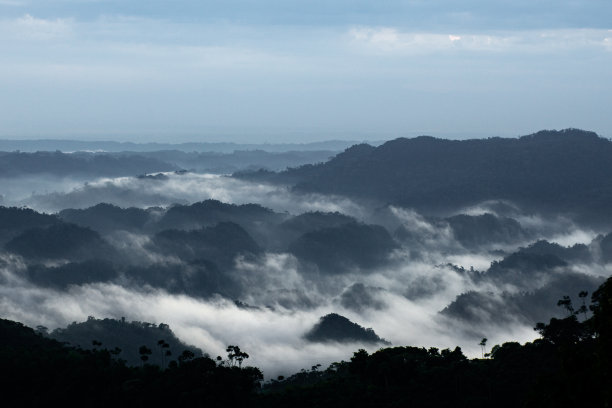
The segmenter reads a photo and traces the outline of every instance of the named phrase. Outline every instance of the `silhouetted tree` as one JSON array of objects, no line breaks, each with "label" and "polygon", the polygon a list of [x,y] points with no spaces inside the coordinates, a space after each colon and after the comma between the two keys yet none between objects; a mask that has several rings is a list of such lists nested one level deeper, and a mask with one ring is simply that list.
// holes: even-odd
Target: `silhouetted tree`
[{"label": "silhouetted tree", "polygon": [[195,355],[191,350],[184,350],[178,358],[179,362],[183,363],[194,359]]},{"label": "silhouetted tree", "polygon": [[147,362],[149,358],[148,356],[152,354],[152,350],[147,347],[144,345],[143,345],[139,347],[140,360],[141,358],[143,365]]},{"label": "silhouetted tree", "polygon": [[586,291],[580,291],[579,294],[580,300],[581,298],[582,303],[580,307],[577,312],[578,313],[583,313],[585,321],[587,318],[587,313],[588,309],[586,303],[586,297],[588,296],[588,292]]},{"label": "silhouetted tree", "polygon": [[169,350],[165,349],[169,349],[170,345],[163,339],[159,339],[157,343],[160,352],[161,360],[161,368],[165,368],[166,364],[165,363],[165,356],[167,356],[171,354],[172,353],[168,354]]},{"label": "silhouetted tree", "polygon": [[574,310],[572,302],[570,297],[566,295],[564,296],[557,302],[557,306],[563,306],[566,310],[567,311],[569,316],[573,315],[574,314]]},{"label": "silhouetted tree", "polygon": [[482,357],[484,358],[486,354],[486,344],[488,340],[487,338],[482,338],[482,339],[479,344],[480,347],[481,345]]},{"label": "silhouetted tree", "polygon": [[230,364],[230,366],[234,366],[236,362],[237,364],[238,362],[239,367],[241,367],[243,360],[249,358],[248,354],[244,352],[242,352],[238,346],[230,345],[229,345],[226,350]]}]

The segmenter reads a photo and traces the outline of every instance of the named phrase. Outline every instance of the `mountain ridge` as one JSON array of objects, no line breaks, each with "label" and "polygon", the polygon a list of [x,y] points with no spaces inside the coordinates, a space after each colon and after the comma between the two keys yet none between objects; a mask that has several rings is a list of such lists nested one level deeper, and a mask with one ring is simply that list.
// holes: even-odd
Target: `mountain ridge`
[{"label": "mountain ridge", "polygon": [[[277,173],[267,172],[241,173],[234,176],[243,178],[291,185],[295,192],[335,194],[408,207],[427,212],[448,211],[494,199],[504,199],[536,209],[596,216],[607,215],[612,207],[612,179],[606,175],[612,174],[612,141],[601,137],[593,132],[570,128],[562,130],[545,130],[517,138],[499,138],[459,140],[440,139],[429,136],[394,139],[376,147],[361,144],[352,146],[325,163],[302,166]],[[588,200],[582,200],[580,196],[588,196]]]}]

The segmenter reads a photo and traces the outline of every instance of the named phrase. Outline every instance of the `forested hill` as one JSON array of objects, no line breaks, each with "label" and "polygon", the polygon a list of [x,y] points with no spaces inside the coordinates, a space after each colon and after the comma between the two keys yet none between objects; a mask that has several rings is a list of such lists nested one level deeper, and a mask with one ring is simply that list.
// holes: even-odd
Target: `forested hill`
[{"label": "forested hill", "polygon": [[263,407],[267,408],[304,407],[499,407],[610,407],[612,400],[612,374],[612,277],[591,295],[591,305],[574,309],[570,296],[565,296],[558,304],[567,309],[567,317],[535,325],[542,338],[529,343],[508,342],[488,349],[486,337],[480,343],[484,358],[468,360],[459,347],[448,349],[405,347],[382,348],[370,355],[363,349],[356,351],[350,361],[333,362],[325,371],[318,365],[285,378],[281,376],[260,387],[263,376],[259,369],[241,364],[250,356],[233,345],[227,347],[227,358],[196,357],[187,352],[164,368],[145,363],[132,367],[112,358],[115,353],[106,349],[87,350],[63,347],[61,343],[44,337],[19,323],[0,318],[0,390],[4,407],[48,406],[127,407]]},{"label": "forested hill", "polygon": [[543,131],[518,138],[497,138],[466,140],[447,140],[424,136],[410,139],[402,138],[389,141],[378,147],[363,144],[353,146],[326,163],[304,166],[275,174],[262,172],[237,176],[292,184],[298,191],[331,193],[378,200],[383,202],[413,207],[424,210],[456,208],[490,199],[505,199],[535,208],[584,213],[606,211],[612,202],[612,142],[592,132],[575,129],[557,131]]}]

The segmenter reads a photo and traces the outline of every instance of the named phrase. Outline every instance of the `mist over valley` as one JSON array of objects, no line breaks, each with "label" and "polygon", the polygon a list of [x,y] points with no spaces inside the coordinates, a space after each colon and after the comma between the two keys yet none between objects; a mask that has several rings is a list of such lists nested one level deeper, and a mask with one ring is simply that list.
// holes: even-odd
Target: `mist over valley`
[{"label": "mist over valley", "polygon": [[[432,138],[396,139],[377,146],[359,144],[342,151],[187,153],[171,150],[122,153],[71,153],[49,152],[0,154],[2,206],[0,210],[0,315],[33,327],[44,326],[49,333],[69,333],[79,322],[128,321],[148,322],[153,328],[166,323],[178,339],[212,356],[223,355],[228,344],[237,344],[250,354],[249,363],[261,368],[268,379],[349,358],[360,347],[371,352],[390,344],[445,348],[460,346],[469,357],[482,353],[478,343],[485,336],[491,344],[536,339],[535,324],[566,313],[556,302],[564,296],[593,291],[612,274],[612,178],[612,142],[588,131],[570,130],[540,132],[520,138],[453,141]],[[86,338],[77,343],[89,348]]]}]

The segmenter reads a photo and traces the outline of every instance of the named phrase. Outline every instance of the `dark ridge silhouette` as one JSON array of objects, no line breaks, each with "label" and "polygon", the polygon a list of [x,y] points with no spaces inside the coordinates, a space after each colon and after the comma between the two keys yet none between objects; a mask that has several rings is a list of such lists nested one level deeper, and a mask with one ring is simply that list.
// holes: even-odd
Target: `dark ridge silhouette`
[{"label": "dark ridge silhouette", "polygon": [[[296,191],[330,193],[366,198],[413,208],[429,213],[451,210],[488,200],[504,199],[537,209],[577,213],[589,220],[601,219],[601,215],[609,215],[612,207],[612,180],[608,175],[612,173],[612,142],[593,133],[577,129],[567,129],[559,131],[543,131],[516,139],[495,138],[467,140],[446,140],[423,136],[411,139],[401,138],[389,141],[376,148],[362,145],[348,149],[328,162],[312,166],[305,166],[272,175],[265,175],[266,180],[295,185]],[[246,177],[257,178],[257,173]]]},{"label": "dark ridge silhouette", "polygon": [[531,325],[550,316],[551,312],[550,307],[556,300],[578,288],[591,291],[601,284],[602,278],[575,272],[573,265],[591,265],[595,260],[588,246],[582,244],[566,247],[540,240],[507,256],[500,261],[494,261],[486,272],[473,272],[472,277],[475,281],[502,287],[508,286],[516,292],[497,295],[486,292],[471,291],[460,295],[441,311],[442,314],[471,323],[510,323],[517,320]]},{"label": "dark ridge silhouette", "polygon": [[27,208],[8,207],[0,206],[0,230],[21,230],[36,227],[42,227],[57,223],[58,220],[56,216],[37,212],[31,209]]},{"label": "dark ridge silhouette", "polygon": [[168,209],[158,224],[157,229],[186,229],[190,230],[195,228],[215,225],[221,222],[233,222],[239,224],[248,229],[248,225],[252,224],[280,221],[282,220],[281,215],[257,204],[249,204],[239,205],[223,203],[217,200],[211,199],[189,205],[176,205]]},{"label": "dark ridge silhouette", "polygon": [[594,261],[593,256],[587,246],[583,244],[576,244],[571,247],[563,247],[557,244],[551,243],[544,240],[540,240],[505,257],[500,261],[494,261],[485,275],[488,279],[494,279],[500,282],[510,282],[516,285],[521,285],[527,283],[538,275],[551,275],[557,268],[565,269],[571,264],[588,264]]},{"label": "dark ridge silhouette", "polygon": [[489,269],[488,275],[504,273],[507,271],[518,271],[528,273],[535,270],[538,271],[567,266],[569,264],[556,256],[556,255],[548,253],[540,254],[542,253],[524,252],[520,251],[510,255],[499,261],[494,261]]},{"label": "dark ridge silhouette", "polygon": [[295,216],[284,221],[268,232],[268,247],[278,251],[287,251],[288,245],[304,234],[326,228],[334,227],[338,227],[351,222],[356,222],[355,218],[336,212],[323,212],[318,211],[314,212],[308,212]]},{"label": "dark ridge silhouette", "polygon": [[37,212],[31,209],[27,208],[8,207],[0,206],[0,244],[7,241],[11,238],[28,229],[46,227],[59,222],[58,218],[54,215],[50,215]]},{"label": "dark ridge silhouette", "polygon": [[193,261],[178,264],[166,263],[158,263],[147,266],[137,266],[126,268],[125,277],[131,282],[138,287],[146,285],[156,288],[161,288],[172,293],[181,293],[200,298],[207,298],[216,294],[232,299],[243,295],[243,286],[211,260],[197,259]]},{"label": "dark ridge silhouette", "polygon": [[153,239],[154,245],[163,252],[174,254],[183,260],[206,259],[213,259],[223,264],[231,264],[236,256],[240,254],[260,254],[261,249],[249,234],[240,226],[232,222],[221,222],[213,227],[205,227],[200,229],[187,231],[174,229],[162,231],[156,234]]},{"label": "dark ridge silhouette", "polygon": [[389,253],[398,246],[393,239],[383,227],[374,225],[367,225],[353,222],[335,227],[321,229],[304,234],[289,246],[289,251],[302,260],[314,263],[321,269],[330,273],[343,273],[355,268],[369,268],[378,266],[386,263]]},{"label": "dark ridge silhouette", "polygon": [[545,240],[540,240],[525,248],[521,248],[518,252],[524,254],[552,255],[566,262],[583,262],[585,263],[593,261],[593,257],[587,245],[581,244],[576,244],[570,247],[564,247],[558,244],[549,242]]},{"label": "dark ridge silhouette", "polygon": [[514,243],[523,242],[531,235],[521,227],[520,223],[513,219],[508,217],[498,217],[489,213],[476,216],[461,214],[446,218],[445,219],[452,229],[455,237],[461,244],[467,248],[475,248],[493,243]]},{"label": "dark ridge silhouette", "polygon": [[357,342],[366,344],[371,343],[390,344],[386,340],[382,339],[370,328],[365,328],[351,321],[345,317],[335,313],[331,313],[320,318],[319,322],[307,333],[303,337],[311,342]]},{"label": "dark ridge silhouette", "polygon": [[[440,231],[444,231],[450,227],[456,242],[465,248],[471,250],[485,249],[490,250],[492,246],[498,245],[519,244],[535,237],[532,232],[522,227],[520,223],[511,217],[499,216],[489,213],[474,215],[460,214],[444,218],[429,216],[424,219]],[[408,246],[421,245],[431,236],[423,235],[422,231],[414,231],[401,224],[394,232],[394,236]]]},{"label": "dark ridge silhouette", "polygon": [[71,223],[90,228],[101,233],[107,233],[118,230],[137,231],[143,229],[146,223],[150,221],[151,216],[149,211],[137,208],[121,208],[111,204],[102,203],[86,209],[66,209],[59,212],[58,216],[65,221]]},{"label": "dark ridge silhouette", "polygon": [[[537,289],[515,293],[504,293],[497,295],[487,292],[471,291],[460,295],[440,312],[444,315],[471,324],[477,324],[481,323],[499,325],[511,324],[517,321],[532,325],[551,316],[551,305],[556,304],[557,300],[568,293],[574,293],[577,287],[590,293],[603,282],[604,279],[583,274],[565,272],[546,283]],[[566,314],[562,309],[553,310],[553,316],[562,317]],[[468,324],[466,331],[470,331]]]},{"label": "dark ridge silhouette", "polygon": [[111,250],[110,246],[103,241],[98,233],[90,229],[67,223],[58,223],[44,228],[34,228],[26,231],[9,241],[5,246],[7,250],[32,259],[53,259],[68,258],[72,259],[91,258],[98,256],[107,255]]},{"label": "dark ridge silhouette", "polygon": [[298,215],[287,220],[280,224],[281,229],[300,235],[309,232],[325,228],[336,227],[349,223],[357,222],[354,218],[338,212],[325,212],[318,211],[314,212],[308,212]]},{"label": "dark ridge silhouette", "polygon": [[[178,339],[167,324],[155,324],[146,322],[134,321],[129,322],[124,319],[119,320],[106,318],[101,320],[90,316],[86,321],[78,323],[74,322],[70,324],[65,328],[59,328],[50,333],[49,337],[58,341],[67,343],[71,345],[85,349],[105,348],[109,350],[120,349],[121,351],[116,353],[116,358],[124,359],[129,366],[140,366],[142,362],[139,348],[144,345],[150,349],[152,353],[147,360],[147,364],[154,364],[165,368],[171,360],[175,360],[186,350],[192,352],[195,357],[202,357],[203,353],[199,348],[185,344]],[[170,351],[170,354],[166,356],[166,351]],[[169,346],[163,346],[164,342]]]},{"label": "dark ridge silhouette", "polygon": [[[169,356],[172,360],[163,368],[149,363],[159,349],[170,350],[162,346],[169,343],[155,343],[156,347],[140,346],[141,355],[146,358],[135,367],[126,366],[124,362],[116,358],[118,350],[105,348],[101,341],[96,341],[97,350],[86,350],[66,346],[16,322],[0,319],[0,374],[3,406],[16,407],[64,406],[69,407],[136,407],[140,406],[161,407],[192,407],[196,406],[217,407],[240,407],[251,406],[255,403],[263,376],[259,369],[252,367],[242,367],[230,363],[216,361],[206,357],[197,357],[194,351],[188,350]],[[237,356],[243,359],[245,354],[236,346],[231,346],[242,353]],[[157,327],[158,332],[168,333],[166,329],[161,330]]]}]

